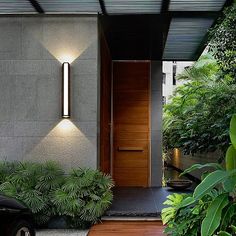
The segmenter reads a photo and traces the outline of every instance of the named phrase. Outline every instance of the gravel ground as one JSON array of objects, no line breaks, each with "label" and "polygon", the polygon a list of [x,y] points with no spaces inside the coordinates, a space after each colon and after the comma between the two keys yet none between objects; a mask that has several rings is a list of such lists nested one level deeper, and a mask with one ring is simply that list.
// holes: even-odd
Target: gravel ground
[{"label": "gravel ground", "polygon": [[88,232],[88,230],[37,230],[36,235],[37,236],[87,236]]}]

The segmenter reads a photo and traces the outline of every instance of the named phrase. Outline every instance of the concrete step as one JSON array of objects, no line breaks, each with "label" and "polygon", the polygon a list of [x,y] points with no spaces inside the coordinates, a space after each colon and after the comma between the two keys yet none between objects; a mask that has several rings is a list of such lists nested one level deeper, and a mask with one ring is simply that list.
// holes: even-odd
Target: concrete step
[{"label": "concrete step", "polygon": [[103,221],[156,221],[160,222],[161,220],[161,218],[159,217],[151,217],[145,216],[147,217],[137,216],[133,217],[135,216],[105,216],[100,219]]}]

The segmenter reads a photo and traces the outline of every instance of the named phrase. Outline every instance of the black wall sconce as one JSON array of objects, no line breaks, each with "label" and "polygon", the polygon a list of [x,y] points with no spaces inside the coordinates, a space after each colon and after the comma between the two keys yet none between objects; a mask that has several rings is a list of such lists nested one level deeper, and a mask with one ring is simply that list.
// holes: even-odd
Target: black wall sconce
[{"label": "black wall sconce", "polygon": [[70,64],[68,62],[64,62],[62,65],[62,117],[65,118],[70,118]]}]

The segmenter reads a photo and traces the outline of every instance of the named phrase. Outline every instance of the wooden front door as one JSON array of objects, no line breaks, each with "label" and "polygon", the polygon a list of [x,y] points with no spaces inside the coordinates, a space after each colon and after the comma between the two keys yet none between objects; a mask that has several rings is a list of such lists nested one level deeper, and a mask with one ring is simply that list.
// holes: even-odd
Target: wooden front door
[{"label": "wooden front door", "polygon": [[145,187],[149,185],[150,139],[150,62],[114,62],[113,65],[113,176],[116,186],[143,186]]}]

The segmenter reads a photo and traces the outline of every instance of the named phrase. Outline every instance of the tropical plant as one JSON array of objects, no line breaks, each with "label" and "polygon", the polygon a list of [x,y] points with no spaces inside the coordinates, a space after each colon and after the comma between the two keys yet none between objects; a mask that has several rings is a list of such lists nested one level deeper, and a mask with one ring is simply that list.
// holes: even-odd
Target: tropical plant
[{"label": "tropical plant", "polygon": [[226,151],[229,142],[229,138],[228,134],[229,130],[229,124],[231,116],[236,112],[236,84],[232,84],[232,79],[229,77],[222,80],[219,76],[219,69],[217,64],[213,57],[209,54],[203,56],[191,67],[186,69],[183,73],[178,76],[178,79],[183,80],[184,84],[176,88],[169,104],[164,106],[163,131],[163,144],[165,150],[170,150],[174,148],[181,148],[185,154],[191,154],[193,155],[198,152],[213,152],[217,150],[220,150],[222,154]]},{"label": "tropical plant", "polygon": [[53,197],[53,201],[58,210],[58,215],[66,215],[70,217],[70,222],[73,227],[80,227],[89,223],[95,223],[98,219],[109,206],[113,198],[111,190],[113,183],[110,176],[102,174],[102,173],[96,170],[86,169],[77,169],[72,171],[67,177],[64,184],[55,192]]},{"label": "tropical plant", "polygon": [[20,162],[11,164],[5,162],[0,165],[5,166],[6,173],[5,178],[1,179],[0,192],[4,193],[5,195],[13,197],[19,200],[32,210],[35,216],[36,222],[39,224],[45,224],[54,213],[54,210],[50,201],[50,196],[53,190],[57,187],[63,176],[63,172],[60,167],[56,164],[52,162],[48,162],[44,165],[35,163],[26,162],[22,163]]},{"label": "tropical plant", "polygon": [[193,194],[188,196],[184,195],[180,195],[169,196],[165,204],[171,206],[162,210],[162,214],[163,222],[168,225],[165,230],[167,234],[179,236],[184,235],[206,236],[219,235],[233,235],[236,233],[235,229],[236,223],[236,114],[231,118],[230,127],[230,139],[232,144],[228,149],[226,153],[226,169],[217,163],[209,163],[204,165],[196,164],[183,172],[182,174],[188,173],[194,170],[209,167],[209,166],[216,169],[207,175],[205,175],[201,183],[196,188]]},{"label": "tropical plant", "polygon": [[104,175],[100,172],[96,170],[84,169],[73,169],[69,175],[67,176],[59,165],[54,162],[47,162],[42,164],[29,162],[2,162],[0,165],[0,192],[6,195],[17,199],[29,207],[34,215],[36,223],[40,226],[47,224],[50,219],[56,216],[61,216],[65,217],[70,227],[84,227],[85,223],[87,225],[96,222],[111,203],[112,197],[111,187],[113,186],[113,182],[109,176]]}]

